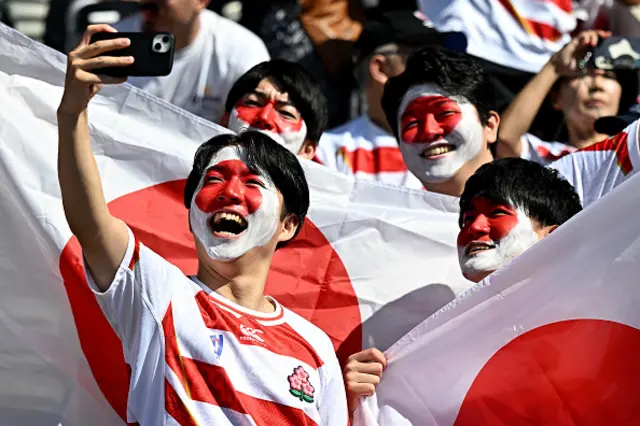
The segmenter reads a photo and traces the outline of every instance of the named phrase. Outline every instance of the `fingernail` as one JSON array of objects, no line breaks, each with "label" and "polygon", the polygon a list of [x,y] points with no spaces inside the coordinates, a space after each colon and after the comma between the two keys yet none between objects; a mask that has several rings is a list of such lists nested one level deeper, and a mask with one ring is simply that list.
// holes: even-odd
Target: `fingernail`
[{"label": "fingernail", "polygon": [[125,62],[129,63],[134,62],[134,57],[130,56],[128,56],[123,58],[124,62]]}]

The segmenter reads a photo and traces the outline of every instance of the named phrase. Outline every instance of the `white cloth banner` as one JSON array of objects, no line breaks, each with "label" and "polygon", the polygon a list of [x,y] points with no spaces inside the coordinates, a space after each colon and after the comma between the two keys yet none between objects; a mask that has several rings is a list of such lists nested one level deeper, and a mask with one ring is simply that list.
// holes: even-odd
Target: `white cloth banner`
[{"label": "white cloth banner", "polygon": [[640,176],[634,176],[517,258],[510,265],[473,287],[409,333],[386,351],[389,363],[374,397],[364,399],[356,414],[356,425],[486,426],[543,425],[566,426],[625,425],[640,424],[640,411],[637,398],[640,381],[640,290],[638,278],[640,274]]},{"label": "white cloth banner", "polygon": [[[82,273],[79,248],[68,227],[63,212],[56,172],[57,156],[56,109],[61,98],[66,60],[62,55],[6,27],[0,25],[0,237],[0,422],[3,426],[26,425],[102,426],[124,424],[128,376],[120,345],[87,286]],[[371,344],[384,349],[470,286],[459,272],[455,244],[457,232],[457,199],[366,182],[358,182],[306,161],[304,165],[311,188],[311,206],[308,222],[294,243],[277,253],[266,290],[279,301],[326,330],[342,358]],[[105,87],[90,105],[92,144],[103,181],[106,198],[113,213],[126,221],[143,243],[180,267],[187,274],[195,273],[196,257],[181,194],[197,145],[225,130],[128,86]]]}]

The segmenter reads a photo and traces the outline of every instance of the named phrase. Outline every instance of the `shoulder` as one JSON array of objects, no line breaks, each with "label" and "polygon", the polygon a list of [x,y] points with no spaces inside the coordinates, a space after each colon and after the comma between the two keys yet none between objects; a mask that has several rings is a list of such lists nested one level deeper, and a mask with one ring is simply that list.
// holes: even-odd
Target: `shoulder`
[{"label": "shoulder", "polygon": [[335,351],[331,340],[325,332],[305,318],[288,309],[283,307],[284,315],[284,320],[313,348],[324,363],[331,359],[336,358]]}]

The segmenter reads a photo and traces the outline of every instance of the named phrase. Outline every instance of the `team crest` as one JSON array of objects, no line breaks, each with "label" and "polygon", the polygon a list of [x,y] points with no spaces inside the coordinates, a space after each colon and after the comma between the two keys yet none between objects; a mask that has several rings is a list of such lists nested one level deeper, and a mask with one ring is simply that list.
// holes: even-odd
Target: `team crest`
[{"label": "team crest", "polygon": [[210,338],[213,346],[214,352],[217,358],[220,358],[222,352],[224,339],[223,338],[223,334],[221,333],[211,334]]},{"label": "team crest", "polygon": [[303,401],[311,403],[314,401],[314,394],[315,388],[309,383],[309,375],[301,365],[294,369],[292,376],[288,376],[290,388],[289,390],[291,394]]}]

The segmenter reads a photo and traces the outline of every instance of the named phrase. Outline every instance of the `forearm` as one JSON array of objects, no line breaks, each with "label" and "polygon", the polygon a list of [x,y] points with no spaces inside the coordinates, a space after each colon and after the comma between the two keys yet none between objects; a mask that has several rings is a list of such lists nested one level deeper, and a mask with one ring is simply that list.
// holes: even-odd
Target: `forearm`
[{"label": "forearm", "polygon": [[531,125],[545,98],[558,77],[553,64],[547,63],[540,72],[534,77],[530,81],[516,97],[502,115],[499,133],[499,142],[497,148],[498,157],[520,157],[522,151],[521,140],[522,136],[529,131]]},{"label": "forearm", "polygon": [[58,154],[58,175],[66,218],[73,233],[82,241],[96,235],[96,231],[102,228],[111,218],[105,201],[98,168],[91,148],[87,110],[79,114],[65,112],[58,110],[58,131],[59,135]]}]

